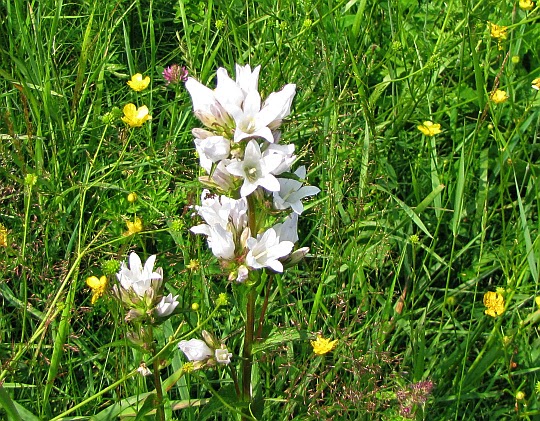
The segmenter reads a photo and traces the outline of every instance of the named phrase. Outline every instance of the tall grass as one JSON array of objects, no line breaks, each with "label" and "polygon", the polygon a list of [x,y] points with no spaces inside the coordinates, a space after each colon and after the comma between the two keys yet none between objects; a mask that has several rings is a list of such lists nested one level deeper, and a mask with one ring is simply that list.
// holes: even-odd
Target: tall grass
[{"label": "tall grass", "polygon": [[[538,290],[539,169],[540,96],[530,83],[540,76],[539,8],[524,12],[517,2],[483,1],[269,1],[109,1],[83,2],[10,0],[0,5],[0,222],[7,230],[7,245],[0,248],[0,385],[1,415],[15,419],[113,419],[121,413],[142,412],[137,396],[153,391],[154,385],[136,373],[143,355],[128,346],[121,313],[105,297],[93,305],[84,280],[125,259],[129,250],[157,255],[171,293],[179,294],[181,317],[167,321],[157,342],[163,348],[183,320],[182,335],[213,314],[207,325],[240,356],[241,332],[237,330],[244,298],[233,294],[204,243],[187,232],[194,223],[190,209],[201,193],[191,131],[196,125],[188,95],[181,86],[166,86],[160,72],[171,63],[186,64],[191,75],[212,87],[217,67],[233,71],[234,63],[262,65],[260,87],[265,95],[293,82],[298,90],[284,136],[296,146],[300,163],[309,165],[308,180],[323,191],[309,202],[302,227],[301,245],[311,247],[311,256],[297,268],[273,280],[263,335],[278,339],[255,348],[258,409],[256,419],[402,419],[403,393],[421,381],[435,384],[427,402],[416,405],[416,419],[535,419],[540,413],[537,388],[540,352]],[[196,372],[176,379],[184,358],[171,348],[165,353],[169,419],[224,419],[237,417],[231,398],[230,375],[225,371]],[[148,105],[153,119],[138,130],[128,128],[113,114],[129,102]],[[483,295],[498,289],[505,297],[506,311],[496,319],[484,314]],[[336,349],[322,358],[314,355],[309,340],[317,333],[340,340]],[[150,88],[137,94],[125,82],[136,72],[151,76]],[[443,132],[430,138],[416,128],[427,119],[440,124]],[[507,39],[499,41],[490,36],[488,21],[509,27]],[[126,237],[126,221],[141,217],[145,231]],[[215,299],[220,293],[229,292],[230,305],[213,313]],[[489,96],[497,88],[507,91],[508,101],[496,105]],[[202,262],[199,271],[186,268],[192,258]],[[130,191],[138,194],[136,203],[126,201]]]}]

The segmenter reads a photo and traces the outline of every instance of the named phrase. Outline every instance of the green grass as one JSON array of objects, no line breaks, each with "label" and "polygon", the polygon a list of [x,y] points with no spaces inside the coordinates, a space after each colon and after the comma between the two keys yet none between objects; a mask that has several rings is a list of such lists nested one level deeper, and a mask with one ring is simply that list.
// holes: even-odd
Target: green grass
[{"label": "green grass", "polygon": [[[282,131],[286,143],[295,143],[300,164],[307,165],[309,183],[321,187],[321,193],[310,200],[301,220],[301,246],[310,246],[312,256],[299,266],[273,278],[264,330],[273,340],[256,345],[254,373],[257,419],[363,419],[400,420],[398,392],[417,382],[431,380],[435,386],[426,403],[418,406],[417,420],[535,419],[539,416],[540,344],[538,329],[539,212],[540,96],[530,83],[540,76],[539,7],[524,13],[517,2],[483,1],[271,1],[111,1],[79,2],[10,0],[0,5],[0,222],[8,231],[7,247],[0,247],[0,417],[18,420],[116,419],[120,402],[146,420],[138,396],[152,391],[155,385],[135,372],[145,355],[127,345],[123,315],[107,297],[91,306],[86,277],[103,274],[103,265],[110,260],[124,261],[130,249],[146,256],[157,253],[169,291],[180,295],[179,314],[168,320],[156,340],[160,349],[177,330],[184,336],[213,314],[204,327],[225,341],[235,355],[241,355],[244,295],[224,279],[205,242],[187,231],[196,223],[188,207],[196,203],[202,188],[190,129],[199,125],[192,112],[190,97],[183,87],[165,86],[160,72],[171,63],[185,64],[192,76],[213,87],[218,66],[234,73],[234,63],[262,65],[260,87],[263,97],[289,83],[298,85],[292,112]],[[167,419],[235,419],[230,370],[204,370],[175,378],[185,359],[172,345],[162,355],[168,366],[161,370],[161,380],[169,379]],[[128,129],[118,118],[108,125],[102,117],[129,102],[148,105],[153,120],[139,129]],[[484,314],[483,295],[498,288],[505,290],[506,311],[496,319]],[[309,342],[317,332],[339,341],[335,351],[317,358]],[[125,83],[137,71],[151,77],[151,87],[140,93],[132,92]],[[508,26],[508,37],[499,46],[489,33],[487,21]],[[424,137],[416,127],[427,119],[442,124],[442,134]],[[143,220],[144,232],[131,236],[122,235],[136,216]],[[495,105],[489,95],[497,87],[509,93],[508,101]],[[227,291],[231,304],[212,313],[217,296]],[[197,272],[185,268],[192,258],[203,263]],[[126,198],[133,191],[140,199],[130,204]],[[256,301],[259,309],[265,297],[262,290]],[[198,313],[190,309],[193,302],[201,305]]]}]

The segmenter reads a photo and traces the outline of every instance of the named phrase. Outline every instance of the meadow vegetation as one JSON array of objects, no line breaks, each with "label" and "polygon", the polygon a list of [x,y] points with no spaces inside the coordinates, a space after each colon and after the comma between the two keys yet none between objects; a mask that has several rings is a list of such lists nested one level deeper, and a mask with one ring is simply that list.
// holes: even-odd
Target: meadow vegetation
[{"label": "meadow vegetation", "polygon": [[[10,0],[0,5],[0,418],[19,420],[111,420],[121,416],[156,419],[156,376],[141,376],[141,361],[162,378],[165,419],[446,420],[538,419],[540,415],[540,292],[538,288],[540,187],[540,7],[528,1],[416,0],[375,1],[361,0],[166,1],[162,0],[30,1]],[[203,188],[191,130],[201,126],[193,113],[192,101],[182,82],[167,84],[161,73],[172,64],[184,65],[192,77],[213,88],[219,66],[234,76],[235,64],[261,66],[259,89],[264,97],[290,83],[296,84],[296,95],[282,131],[283,142],[296,145],[297,164],[307,166],[306,180],[322,192],[307,199],[299,226],[301,246],[310,247],[310,253],[298,266],[270,276],[257,288],[256,339],[253,345],[253,401],[249,408],[237,398],[233,384],[242,356],[246,297],[235,281],[229,281],[203,238],[188,231],[201,220],[193,214]],[[163,270],[166,294],[178,295],[175,313],[153,331],[154,360],[128,342],[129,325],[110,288],[118,282],[115,274],[133,250],[144,260],[154,254]],[[186,357],[175,345],[181,340],[199,337],[201,328],[211,332],[233,355],[230,365],[184,372]],[[120,119],[126,104],[146,105],[151,119],[134,128]],[[109,286],[100,297],[94,297],[87,278],[107,276]],[[312,343],[318,335],[336,342],[332,351],[316,355]],[[151,79],[147,88],[137,93],[126,84],[137,72]]]}]

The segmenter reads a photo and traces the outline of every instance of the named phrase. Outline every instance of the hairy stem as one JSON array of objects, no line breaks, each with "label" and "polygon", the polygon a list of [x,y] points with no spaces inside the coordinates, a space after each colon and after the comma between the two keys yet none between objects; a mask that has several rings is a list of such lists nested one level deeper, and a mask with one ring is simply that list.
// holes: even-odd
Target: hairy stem
[{"label": "hairy stem", "polygon": [[[156,391],[157,401],[156,416],[156,420],[165,421],[165,416],[163,400],[163,393],[160,375],[159,372],[159,358],[153,358],[153,368],[154,382]],[[153,340],[154,336],[153,328],[150,327],[152,343],[151,347],[152,351],[152,356],[156,356],[157,354],[156,346]]]},{"label": "hairy stem", "polygon": [[271,287],[273,279],[273,275],[269,274],[267,283],[265,296],[262,308],[260,313],[256,338],[259,341],[262,336],[262,332],[264,325],[264,320],[266,312],[268,306],[269,298],[271,291]]},{"label": "hairy stem", "polygon": [[255,308],[255,295],[256,291],[253,287],[248,294],[248,299],[246,311],[246,322],[243,352],[242,373],[242,396],[244,401],[251,401],[251,381],[252,359],[252,347],[254,336]]}]

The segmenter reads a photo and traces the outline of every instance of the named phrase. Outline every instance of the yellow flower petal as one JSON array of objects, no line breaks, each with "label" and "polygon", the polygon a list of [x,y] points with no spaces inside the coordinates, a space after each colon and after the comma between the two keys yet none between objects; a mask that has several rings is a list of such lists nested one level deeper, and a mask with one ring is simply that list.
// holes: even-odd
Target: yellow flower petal
[{"label": "yellow flower petal", "polygon": [[138,199],[138,195],[134,192],[132,192],[128,194],[127,199],[129,203],[133,203]]},{"label": "yellow flower petal", "polygon": [[124,233],[125,236],[129,236],[140,232],[143,230],[143,226],[142,219],[138,217],[135,217],[133,222],[129,221],[126,221],[126,226],[127,224],[128,231]]},{"label": "yellow flower petal", "polygon": [[496,292],[489,291],[484,295],[483,300],[484,304],[487,308],[484,313],[490,316],[494,317],[498,316],[504,313],[505,307],[504,297],[500,294]]},{"label": "yellow flower petal", "polygon": [[311,341],[311,344],[313,348],[314,353],[318,355],[323,355],[329,352],[333,349],[334,349],[338,341],[337,339],[332,341],[328,339],[326,339],[319,335],[315,341]]},{"label": "yellow flower petal", "polygon": [[134,75],[133,75],[130,81],[126,82],[134,91],[139,92],[147,88],[150,82],[150,80],[149,76],[147,76],[143,78],[143,74],[138,73]]},{"label": "yellow flower petal", "polygon": [[507,38],[507,31],[508,27],[499,25],[489,22],[488,23],[489,27],[491,36],[496,39],[501,40],[503,40]]},{"label": "yellow flower petal", "polygon": [[8,243],[8,232],[4,225],[0,223],[0,247],[7,247]]},{"label": "yellow flower petal", "polygon": [[99,298],[103,295],[107,287],[108,282],[106,276],[102,276],[98,279],[96,276],[92,276],[86,279],[86,284],[92,289],[92,296],[91,303],[94,304],[97,300]]},{"label": "yellow flower petal", "polygon": [[508,98],[508,97],[507,93],[503,90],[497,89],[496,91],[491,94],[491,99],[495,104],[499,104],[505,102]]},{"label": "yellow flower petal", "polygon": [[124,106],[123,110],[124,116],[120,119],[131,127],[141,127],[143,123],[152,118],[149,114],[148,108],[144,105],[138,108],[134,104],[130,103]]},{"label": "yellow flower petal", "polygon": [[538,90],[540,90],[540,78],[537,78],[532,81],[532,88]]},{"label": "yellow flower petal", "polygon": [[534,7],[534,2],[530,0],[520,0],[519,2],[519,6],[522,10],[529,11],[533,9]]},{"label": "yellow flower petal", "polygon": [[417,126],[418,129],[425,135],[430,137],[435,135],[441,133],[440,124],[434,123],[431,121],[424,121],[422,125]]}]

